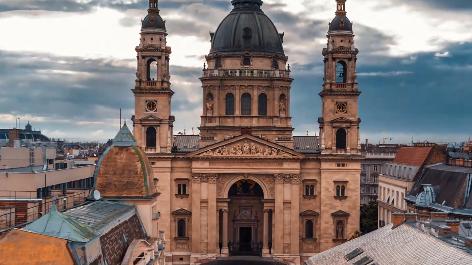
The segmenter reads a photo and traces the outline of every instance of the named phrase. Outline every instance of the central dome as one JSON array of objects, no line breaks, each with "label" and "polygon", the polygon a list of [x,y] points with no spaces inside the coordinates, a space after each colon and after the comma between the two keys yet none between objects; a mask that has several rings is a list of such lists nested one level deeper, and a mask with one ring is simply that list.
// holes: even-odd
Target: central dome
[{"label": "central dome", "polygon": [[264,13],[261,9],[262,0],[233,0],[232,3],[234,7],[230,14],[222,21],[212,38],[212,44],[210,54],[221,53],[238,53],[249,52],[272,53],[284,55],[282,35],[278,33],[277,29],[273,23]]}]

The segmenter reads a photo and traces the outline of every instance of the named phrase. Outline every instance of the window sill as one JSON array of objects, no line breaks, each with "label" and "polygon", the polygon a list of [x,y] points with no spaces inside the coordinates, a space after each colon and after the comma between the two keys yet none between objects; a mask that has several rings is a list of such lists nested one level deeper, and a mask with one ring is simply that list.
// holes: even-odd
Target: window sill
[{"label": "window sill", "polygon": [[189,194],[175,194],[176,198],[182,199],[189,198]]},{"label": "window sill", "polygon": [[349,197],[345,196],[335,196],[333,197],[337,200],[345,200]]},{"label": "window sill", "polygon": [[312,200],[316,198],[316,195],[303,195],[303,198],[308,200]]},{"label": "window sill", "polygon": [[189,237],[175,237],[174,239],[177,241],[189,241]]},{"label": "window sill", "polygon": [[347,239],[333,239],[332,241],[336,243],[343,243],[347,242]]},{"label": "window sill", "polygon": [[317,238],[302,238],[302,241],[306,243],[312,243],[317,242]]}]

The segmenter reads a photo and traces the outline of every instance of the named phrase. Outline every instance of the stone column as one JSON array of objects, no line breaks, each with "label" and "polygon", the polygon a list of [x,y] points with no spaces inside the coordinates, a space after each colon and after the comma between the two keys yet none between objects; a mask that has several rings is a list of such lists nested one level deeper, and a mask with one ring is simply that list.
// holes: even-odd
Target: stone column
[{"label": "stone column", "polygon": [[208,236],[208,254],[217,254],[218,245],[217,238],[217,221],[218,219],[216,203],[216,187],[217,175],[208,176]]},{"label": "stone column", "polygon": [[275,221],[275,228],[273,232],[273,254],[283,254],[283,250],[284,218],[284,210],[283,206],[284,192],[284,174],[277,174],[275,177],[275,213],[274,217]]},{"label": "stone column", "polygon": [[226,208],[221,210],[223,210],[223,235],[222,242],[223,246],[222,249],[222,253],[223,255],[227,255],[229,254],[228,245],[228,209]]},{"label": "stone column", "polygon": [[192,227],[191,244],[191,253],[200,253],[201,240],[200,236],[201,222],[200,209],[201,189],[200,176],[194,175],[192,178],[192,191],[191,195],[192,199],[192,224],[191,229]]},{"label": "stone column", "polygon": [[263,253],[262,251],[263,256],[269,254],[269,228],[272,224],[269,223],[269,213],[270,209],[264,209],[264,214],[263,233]]},{"label": "stone column", "polygon": [[291,254],[296,255],[300,255],[300,248],[299,250],[300,240],[299,236],[300,230],[300,216],[299,218],[300,210],[300,184],[301,182],[300,175],[292,175],[291,192],[291,250]]}]

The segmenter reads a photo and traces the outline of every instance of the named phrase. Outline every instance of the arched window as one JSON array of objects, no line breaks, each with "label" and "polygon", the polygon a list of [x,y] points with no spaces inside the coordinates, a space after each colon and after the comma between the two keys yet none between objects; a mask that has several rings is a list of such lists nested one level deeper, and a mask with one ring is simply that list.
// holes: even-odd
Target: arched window
[{"label": "arched window", "polygon": [[251,103],[252,105],[251,95],[247,93],[244,93],[241,98],[241,114],[244,115],[251,115]]},{"label": "arched window", "polygon": [[336,64],[336,83],[346,83],[347,71],[347,67],[345,62],[343,61],[338,61]]},{"label": "arched window", "polygon": [[337,197],[341,197],[341,187],[342,186],[338,185],[336,187],[336,195]]},{"label": "arched window", "polygon": [[344,221],[340,220],[339,219],[336,223],[336,239],[343,239],[345,238],[344,233]]},{"label": "arched window", "polygon": [[305,238],[308,239],[313,239],[314,237],[313,221],[311,220],[306,220],[305,225]]},{"label": "arched window", "polygon": [[341,186],[341,189],[340,196],[343,197],[345,196],[345,186]]},{"label": "arched window", "polygon": [[158,65],[156,60],[154,59],[150,59],[147,64],[147,79],[148,81],[157,80],[158,70]]},{"label": "arched window", "polygon": [[228,93],[226,96],[226,105],[225,114],[228,115],[234,115],[235,109],[235,102],[234,95],[232,93]]},{"label": "arched window", "polygon": [[263,93],[259,95],[258,102],[258,114],[261,116],[266,116],[267,114],[267,95],[264,93]]},{"label": "arched window", "polygon": [[146,131],[146,147],[151,148],[155,148],[156,146],[156,129],[153,127],[148,127]]},{"label": "arched window", "polygon": [[341,128],[336,131],[336,148],[339,149],[346,149],[347,145],[347,134],[345,129],[344,129]]},{"label": "arched window", "polygon": [[177,228],[177,237],[186,237],[186,221],[184,219],[180,219],[179,221],[178,219]]}]

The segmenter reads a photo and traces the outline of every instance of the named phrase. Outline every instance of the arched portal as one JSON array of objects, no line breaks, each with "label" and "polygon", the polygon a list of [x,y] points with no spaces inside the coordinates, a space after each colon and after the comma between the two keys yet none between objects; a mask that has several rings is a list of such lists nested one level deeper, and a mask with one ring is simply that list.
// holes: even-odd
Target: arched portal
[{"label": "arched portal", "polygon": [[228,193],[229,203],[228,234],[228,247],[231,255],[261,255],[263,236],[263,203],[264,195],[262,187],[255,181],[249,179],[245,179],[237,182],[232,185]]}]

